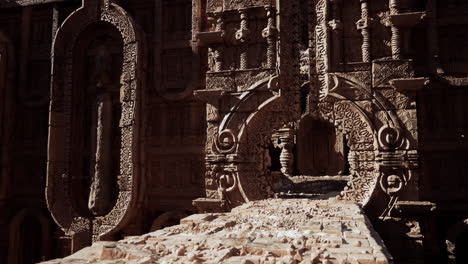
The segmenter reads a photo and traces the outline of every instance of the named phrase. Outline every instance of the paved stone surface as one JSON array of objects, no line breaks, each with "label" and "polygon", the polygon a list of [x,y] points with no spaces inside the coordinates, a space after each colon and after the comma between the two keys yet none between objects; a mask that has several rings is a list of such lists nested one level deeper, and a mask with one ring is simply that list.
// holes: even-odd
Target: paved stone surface
[{"label": "paved stone surface", "polygon": [[170,227],[141,236],[126,238],[118,242],[99,242],[64,259],[46,262],[47,264],[70,263],[136,263],[140,264],[161,263],[221,263],[232,264],[236,263],[251,264],[307,263],[350,264],[358,263],[367,264],[383,264],[392,263],[391,257],[388,253],[383,243],[358,205],[350,202],[333,199],[326,200],[286,199],[274,199],[250,202],[233,209],[231,213],[213,214],[196,214],[183,219],[180,225]]}]

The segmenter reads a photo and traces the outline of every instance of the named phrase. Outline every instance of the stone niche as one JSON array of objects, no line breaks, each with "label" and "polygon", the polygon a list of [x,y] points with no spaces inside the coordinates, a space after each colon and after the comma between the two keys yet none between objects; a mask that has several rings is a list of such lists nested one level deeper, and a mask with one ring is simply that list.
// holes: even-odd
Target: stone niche
[{"label": "stone niche", "polygon": [[344,136],[340,133],[336,131],[334,126],[326,122],[315,120],[309,115],[307,115],[300,120],[296,135],[296,153],[297,161],[295,166],[298,174],[301,175],[322,176],[327,175],[331,176],[338,175],[343,175],[345,172],[345,149]]},{"label": "stone niche", "polygon": [[83,215],[96,216],[103,215],[109,212],[115,202],[116,194],[116,176],[119,172],[120,138],[119,122],[121,115],[121,107],[119,99],[120,83],[120,78],[122,71],[122,39],[116,28],[103,22],[94,25],[81,33],[80,38],[77,42],[75,50],[74,65],[83,65],[74,71],[73,82],[73,115],[72,130],[74,135],[71,139],[72,148],[76,151],[71,152],[73,162],[72,169],[73,177],[77,182],[72,186],[75,205]]},{"label": "stone niche", "polygon": [[298,197],[313,197],[333,193],[336,195],[345,187],[349,178],[349,166],[346,158],[349,151],[345,141],[345,136],[332,125],[328,122],[315,119],[310,115],[304,115],[298,122],[294,122],[287,126],[273,132],[269,149],[270,161],[269,169],[274,180],[273,188],[276,195],[287,197],[293,196]]},{"label": "stone niche", "polygon": [[143,196],[137,196],[137,186],[140,182],[138,166],[135,162],[139,153],[139,113],[143,60],[142,55],[144,44],[139,30],[126,12],[117,4],[102,5],[93,1],[84,1],[82,8],[71,14],[59,28],[53,42],[51,98],[50,110],[46,196],[48,208],[57,224],[61,227],[70,243],[72,253],[97,240],[117,239],[132,220],[138,225],[140,220],[136,217],[136,200]]}]

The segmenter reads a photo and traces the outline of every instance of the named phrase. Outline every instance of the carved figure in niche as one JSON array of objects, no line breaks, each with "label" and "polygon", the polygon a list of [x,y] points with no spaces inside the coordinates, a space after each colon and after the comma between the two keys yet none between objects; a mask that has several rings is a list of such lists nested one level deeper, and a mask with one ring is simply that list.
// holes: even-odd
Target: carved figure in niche
[{"label": "carved figure in niche", "polygon": [[300,175],[316,176],[333,175],[341,175],[345,174],[345,144],[343,135],[336,132],[334,127],[327,123],[315,120],[310,116],[306,116],[299,122],[299,128],[297,133],[296,154],[297,162],[296,160],[297,170]]},{"label": "carved figure in niche", "polygon": [[120,83],[122,68],[122,39],[114,29],[105,25],[96,25],[96,28],[91,29],[91,34],[85,34],[81,47],[77,46],[80,50],[75,53],[82,58],[76,59],[85,61],[81,64],[86,67],[77,74],[75,84],[76,96],[80,97],[77,112],[77,136],[73,145],[79,149],[81,157],[76,157],[75,162],[76,173],[80,176],[81,183],[78,192],[81,197],[77,199],[82,212],[86,215],[90,214],[96,216],[105,215],[112,207],[117,195],[115,191],[116,185],[116,177],[119,173],[120,137],[119,123],[121,112],[121,107],[119,99]]},{"label": "carved figure in niche", "polygon": [[95,87],[90,89],[95,91],[95,102],[91,105],[90,113],[92,122],[90,134],[90,144],[94,153],[94,165],[91,161],[90,174],[92,176],[88,203],[88,207],[93,214],[98,215],[105,214],[110,207],[112,198],[113,179],[112,178],[112,137],[113,123],[116,123],[113,111],[113,105],[118,103],[117,98],[119,90],[119,86],[112,82],[113,59],[109,49],[104,43],[100,43],[96,50],[94,75]]}]

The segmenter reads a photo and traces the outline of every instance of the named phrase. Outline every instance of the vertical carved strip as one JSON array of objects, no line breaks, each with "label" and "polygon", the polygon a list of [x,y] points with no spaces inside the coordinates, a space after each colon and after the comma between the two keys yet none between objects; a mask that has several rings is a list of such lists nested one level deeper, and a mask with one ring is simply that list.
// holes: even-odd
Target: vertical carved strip
[{"label": "vertical carved strip", "polygon": [[327,93],[328,89],[328,84],[327,80],[326,75],[329,69],[328,60],[329,49],[328,40],[328,27],[327,23],[328,15],[328,0],[318,0],[316,12],[317,16],[317,24],[315,29],[316,35],[316,68],[318,76],[318,81],[320,85],[319,97],[323,96]]},{"label": "vertical carved strip", "polygon": [[106,213],[106,209],[110,206],[112,183],[110,167],[111,163],[111,150],[112,128],[112,100],[110,94],[105,94],[98,98],[97,107],[96,145],[96,149],[93,179],[89,197],[88,208],[96,215],[101,215]]},{"label": "vertical carved strip", "polygon": [[293,144],[294,144],[293,139],[293,131],[290,127],[281,128],[279,132],[283,135],[280,136],[282,150],[280,156],[281,171],[284,175],[288,176],[292,176],[293,173],[294,155],[292,152]]},{"label": "vertical carved strip", "polygon": [[363,38],[362,43],[361,50],[362,48],[362,61],[365,62],[369,62],[371,61],[371,57],[370,46],[371,48],[370,39],[370,26],[371,20],[369,17],[369,11],[368,0],[361,0],[361,18],[357,23],[357,29],[360,30]]},{"label": "vertical carved strip", "polygon": [[221,46],[217,46],[219,47],[214,48],[213,55],[215,64],[214,65],[214,71],[222,71],[223,67],[223,62],[222,64],[223,58],[223,47]]},{"label": "vertical carved strip", "polygon": [[241,21],[240,24],[240,28],[236,33],[236,39],[240,41],[241,43],[240,65],[240,69],[247,69],[248,67],[248,46],[247,44],[249,32],[248,27],[248,17],[247,10],[242,8],[239,12]]},{"label": "vertical carved strip", "polygon": [[267,42],[267,67],[270,68],[274,68],[276,65],[276,44],[277,30],[275,26],[275,22],[276,10],[271,6],[265,6],[265,9],[267,13],[267,26],[262,32],[263,37],[266,38]]},{"label": "vertical carved strip", "polygon": [[[392,58],[395,59],[401,59],[401,33],[399,28],[392,24],[391,29],[392,35],[391,40]],[[389,0],[389,3],[390,15],[395,15],[399,14],[399,5],[398,0]]]},{"label": "vertical carved strip", "polygon": [[52,24],[51,37],[52,43],[57,32],[59,25],[59,9],[57,4],[54,4],[52,12]]},{"label": "vertical carved strip", "polygon": [[[223,58],[223,47],[221,46],[219,46],[215,48],[214,53],[215,67],[214,71],[219,71],[223,70],[223,62],[222,64]],[[217,12],[213,15],[215,15],[216,22],[215,31],[223,31],[224,29],[224,23],[221,12]]]}]

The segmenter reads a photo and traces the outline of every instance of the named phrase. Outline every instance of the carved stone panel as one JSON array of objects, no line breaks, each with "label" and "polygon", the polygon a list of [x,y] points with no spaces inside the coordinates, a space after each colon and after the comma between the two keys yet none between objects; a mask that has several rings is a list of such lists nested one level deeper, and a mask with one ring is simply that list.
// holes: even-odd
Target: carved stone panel
[{"label": "carved stone panel", "polygon": [[139,148],[137,143],[139,120],[139,89],[142,79],[142,51],[143,43],[140,35],[127,13],[117,5],[108,3],[98,10],[92,2],[84,1],[83,7],[74,12],[60,28],[55,39],[53,54],[53,72],[51,110],[50,116],[47,191],[47,203],[55,221],[73,240],[73,252],[97,239],[105,239],[128,224],[134,212],[139,181],[139,169],[136,162]]},{"label": "carved stone panel", "polygon": [[73,94],[73,99],[75,107],[72,122],[72,129],[74,136],[70,142],[75,150],[72,154],[73,165],[72,178],[77,180],[74,189],[75,195],[74,200],[87,202],[78,202],[77,207],[85,214],[90,213],[96,216],[106,215],[115,201],[116,176],[119,172],[119,164],[120,140],[119,123],[122,111],[119,101],[120,77],[122,73],[123,47],[119,32],[109,25],[105,24],[96,24],[81,33],[80,39],[76,42],[74,65],[86,65],[86,69],[75,67]]}]

